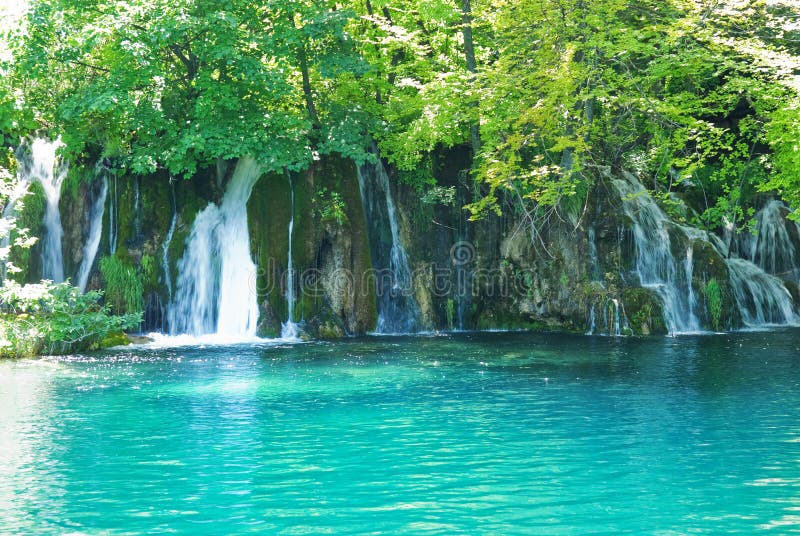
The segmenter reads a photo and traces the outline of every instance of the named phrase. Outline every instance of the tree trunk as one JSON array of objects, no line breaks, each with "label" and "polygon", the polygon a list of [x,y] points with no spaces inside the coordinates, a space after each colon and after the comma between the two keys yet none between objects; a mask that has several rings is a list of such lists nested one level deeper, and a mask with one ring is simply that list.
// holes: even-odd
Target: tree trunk
[{"label": "tree trunk", "polygon": [[[467,71],[470,73],[469,79],[473,89],[477,67],[472,29],[472,13],[470,0],[462,0],[462,30]],[[481,147],[480,129],[479,120],[473,121],[470,127],[470,139],[473,152],[473,157],[477,157]],[[473,100],[471,104],[472,107],[477,107],[478,103]]]},{"label": "tree trunk", "polygon": [[308,116],[315,128],[319,127],[319,121],[313,98],[312,90],[309,73],[307,55],[304,43],[299,50],[299,59],[302,76],[302,84]]},{"label": "tree trunk", "polygon": [[[312,88],[309,75],[308,58],[306,48],[305,38],[303,38],[298,48],[297,53],[301,71],[302,79],[302,88],[308,117],[311,122],[314,129],[319,128],[319,121],[313,98]],[[289,16],[292,26],[299,31],[295,23],[294,18],[290,12]]]}]

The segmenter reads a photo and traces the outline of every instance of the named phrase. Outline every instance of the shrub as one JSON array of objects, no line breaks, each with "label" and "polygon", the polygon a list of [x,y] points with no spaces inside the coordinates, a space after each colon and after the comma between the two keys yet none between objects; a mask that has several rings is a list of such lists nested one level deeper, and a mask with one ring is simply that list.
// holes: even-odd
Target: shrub
[{"label": "shrub", "polygon": [[0,357],[22,357],[40,354],[61,354],[97,348],[106,336],[137,326],[141,321],[141,314],[112,315],[108,306],[99,304],[103,293],[94,290],[82,295],[79,289],[66,283],[57,284],[47,281],[37,284],[22,285],[7,279],[0,289]]}]

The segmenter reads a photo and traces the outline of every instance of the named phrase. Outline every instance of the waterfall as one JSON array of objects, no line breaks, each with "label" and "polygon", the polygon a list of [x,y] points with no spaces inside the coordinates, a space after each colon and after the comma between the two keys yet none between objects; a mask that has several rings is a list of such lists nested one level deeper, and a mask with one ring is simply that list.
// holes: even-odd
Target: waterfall
[{"label": "waterfall", "polygon": [[[695,311],[698,309],[698,301],[693,286],[693,280],[694,266],[693,257],[694,253],[691,243],[687,248],[685,261],[684,262],[684,272],[686,279],[685,283],[687,291],[687,299],[690,311]],[[697,326],[699,330],[699,321],[698,319]]]},{"label": "waterfall", "polygon": [[[710,234],[711,242],[723,258],[729,257],[726,261],[731,285],[739,312],[745,325],[749,327],[792,324],[799,322],[791,295],[780,279],[797,281],[800,276],[800,262],[794,240],[800,239],[800,226],[787,220],[784,215],[790,210],[780,200],[770,200],[756,215],[756,233],[745,232],[734,241],[736,231],[731,223],[724,228],[725,240]],[[735,252],[746,258],[730,257]],[[799,238],[793,240],[791,230]]]},{"label": "waterfall", "polygon": [[109,203],[109,230],[108,234],[109,238],[109,254],[113,256],[116,252],[117,247],[118,225],[117,221],[118,219],[118,182],[116,173],[113,173],[113,191]]},{"label": "waterfall", "polygon": [[[701,325],[696,313],[696,305],[691,288],[692,275],[689,271],[692,267],[691,257],[680,267],[671,252],[671,241],[669,231],[673,224],[640,183],[617,179],[613,181],[623,201],[623,209],[633,223],[633,232],[636,249],[636,266],[635,271],[642,287],[653,289],[661,298],[663,305],[664,319],[670,334],[701,331]],[[680,271],[684,271],[684,280],[679,279]]]},{"label": "waterfall", "polygon": [[596,233],[594,226],[590,226],[587,232],[588,236],[589,251],[591,266],[591,276],[593,281],[601,281],[601,277],[599,259],[597,248]]},{"label": "waterfall", "polygon": [[64,282],[62,242],[63,230],[60,217],[59,204],[62,184],[67,174],[68,167],[57,154],[58,149],[63,146],[61,140],[51,141],[41,138],[35,138],[29,144],[21,146],[18,152],[18,160],[20,168],[20,179],[26,182],[39,181],[45,191],[45,211],[43,222],[45,229],[45,234],[42,240],[42,278],[58,282]]},{"label": "waterfall", "polygon": [[[797,223],[789,221],[784,216],[790,211],[784,203],[778,200],[770,200],[756,215],[756,231],[755,235],[748,233],[742,238],[745,244],[742,248],[748,255],[748,259],[770,274],[776,275],[782,279],[792,280],[796,282],[800,279],[800,258],[797,251],[796,244],[800,236],[800,227]],[[790,229],[795,234],[794,240],[790,233]]]},{"label": "waterfall", "polygon": [[210,334],[241,339],[255,337],[257,328],[258,312],[256,285],[256,266],[251,259],[246,205],[252,190],[261,173],[259,164],[251,157],[243,157],[239,161],[219,206],[211,203],[197,215],[186,243],[186,251],[179,263],[175,295],[168,312],[170,334],[206,335]]},{"label": "waterfall", "polygon": [[[694,243],[701,242],[713,247],[725,261],[733,294],[743,322],[748,327],[797,323],[798,319],[790,293],[779,278],[766,273],[764,269],[783,276],[796,273],[797,257],[789,226],[795,224],[786,222],[784,214],[788,209],[779,201],[770,201],[757,215],[757,235],[742,237],[729,248],[724,239],[692,227],[678,225],[671,221],[639,183],[625,180],[613,180],[622,198],[625,213],[633,221],[633,232],[636,249],[636,272],[643,287],[654,289],[662,299],[664,319],[670,333],[700,331],[700,324],[695,312],[699,309],[698,300],[692,285],[694,266]],[[679,263],[673,256],[669,230],[683,235],[689,242],[684,260]],[[737,251],[751,258],[748,260],[730,256]],[[735,231],[730,225],[725,231],[727,237],[732,238]]]},{"label": "waterfall", "polygon": [[413,294],[413,283],[407,255],[402,243],[396,209],[392,198],[388,175],[380,159],[376,156],[376,163],[366,163],[358,168],[358,179],[370,236],[370,244],[375,275],[375,289],[378,301],[378,316],[377,333],[408,333],[418,331],[420,327],[419,308]]},{"label": "waterfall", "polygon": [[297,338],[299,332],[297,324],[294,322],[295,290],[295,275],[293,263],[293,237],[294,219],[295,199],[294,184],[291,174],[287,172],[289,183],[291,199],[290,211],[290,220],[288,226],[288,247],[286,292],[285,296],[287,303],[287,320],[282,326],[281,337],[285,339],[293,339]]},{"label": "waterfall", "polygon": [[[472,201],[471,190],[472,179],[469,175],[468,169],[461,169],[458,174],[458,183],[456,187],[457,196],[458,226],[454,234],[454,243],[450,251],[451,261],[455,270],[455,319],[458,332],[464,330],[469,308],[472,302],[473,294],[473,284],[475,249],[472,243],[471,228],[466,211],[461,209]],[[466,255],[461,254],[462,249]]]},{"label": "waterfall", "polygon": [[164,274],[164,279],[168,292],[168,299],[172,299],[173,290],[171,273],[169,265],[169,248],[175,232],[178,217],[177,204],[175,193],[174,184],[170,181],[171,190],[172,208],[172,216],[170,225],[164,242],[162,245],[162,267]]},{"label": "waterfall", "polygon": [[613,336],[619,337],[630,331],[630,326],[622,304],[619,299],[613,298],[608,298],[601,304],[602,310],[602,326],[598,330],[595,308],[595,304],[591,304],[589,312],[589,328],[585,335],[596,335],[594,334]]},{"label": "waterfall", "polygon": [[764,272],[761,268],[746,260],[733,258],[728,260],[729,273],[734,294],[743,322],[749,327],[795,323],[798,319],[795,313],[791,295],[780,279]]},{"label": "waterfall", "polygon": [[605,335],[618,337],[623,335],[623,332],[629,329],[628,322],[623,310],[622,305],[618,299],[608,298],[602,305],[602,317],[603,329],[598,330],[596,315],[595,303],[591,305],[589,310],[588,329],[585,335]]},{"label": "waterfall", "polygon": [[614,316],[613,317],[613,334],[618,337],[622,335],[622,329],[623,327],[622,322],[621,305],[618,299],[612,299],[611,302],[613,305]]},{"label": "waterfall", "polygon": [[[606,297],[602,303],[597,303],[601,308],[602,316],[601,320],[602,324],[598,330],[597,315],[595,310],[596,302],[590,305],[587,336],[596,334],[614,336],[621,336],[630,332],[630,326],[622,304],[618,298]],[[597,249],[596,232],[593,225],[587,229],[588,238],[590,267],[590,275],[595,285],[605,290],[605,286],[601,278],[599,257]]]},{"label": "waterfall", "polygon": [[79,289],[83,292],[85,292],[91,270],[99,248],[102,232],[102,225],[108,188],[108,178],[104,175],[105,169],[102,165],[98,165],[97,170],[98,175],[103,175],[99,194],[94,201],[89,213],[90,224],[88,237],[83,249],[83,257],[79,268],[77,280]]},{"label": "waterfall", "polygon": [[142,215],[141,194],[140,177],[136,177],[133,182],[134,188],[134,230],[136,239],[139,240],[142,235]]}]

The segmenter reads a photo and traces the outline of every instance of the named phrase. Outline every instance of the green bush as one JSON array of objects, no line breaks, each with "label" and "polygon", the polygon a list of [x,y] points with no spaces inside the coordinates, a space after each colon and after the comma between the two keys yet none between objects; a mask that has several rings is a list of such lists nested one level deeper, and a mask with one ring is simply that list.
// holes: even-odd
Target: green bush
[{"label": "green bush", "polygon": [[55,284],[46,280],[38,284],[22,285],[8,279],[0,289],[0,357],[22,357],[43,354],[62,354],[91,349],[97,349],[108,335],[136,327],[141,321],[141,314],[112,315],[109,307],[100,304],[101,292],[93,291],[82,294],[79,289],[66,283]]}]

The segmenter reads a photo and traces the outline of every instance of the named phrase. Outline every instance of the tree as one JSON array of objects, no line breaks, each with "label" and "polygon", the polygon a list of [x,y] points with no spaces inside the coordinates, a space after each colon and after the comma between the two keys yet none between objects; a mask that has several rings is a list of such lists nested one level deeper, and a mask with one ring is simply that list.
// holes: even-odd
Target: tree
[{"label": "tree", "polygon": [[164,167],[171,173],[189,175],[221,158],[231,159],[248,154],[256,155],[269,170],[297,166],[311,159],[306,140],[311,124],[298,107],[298,96],[292,81],[293,65],[281,41],[290,22],[266,19],[270,7],[242,0],[228,1],[222,10],[217,2],[203,0],[176,2],[162,0],[106,1],[87,6],[80,0],[43,0],[32,3],[27,34],[17,52],[17,83],[26,89],[29,105],[44,112],[58,128],[73,158],[100,148],[102,155],[120,159],[123,166],[143,175]]},{"label": "tree", "polygon": [[609,0],[588,3],[576,1],[498,2],[495,20],[498,59],[484,71],[481,81],[486,93],[482,136],[485,144],[479,175],[489,186],[489,195],[470,207],[476,217],[501,209],[497,192],[508,192],[515,205],[540,224],[557,210],[575,211],[573,200],[588,189],[604,169],[633,171],[656,192],[670,191],[678,187],[702,190],[705,205],[699,223],[712,228],[745,217],[740,194],[788,184],[790,174],[775,175],[778,168],[791,169],[794,165],[788,143],[798,119],[795,111],[778,103],[796,102],[796,93],[785,80],[786,65],[797,65],[796,49],[776,42],[797,43],[785,30],[763,32],[798,12],[787,3],[779,9],[763,4],[729,2],[716,4],[716,10],[698,2],[637,2]]}]

